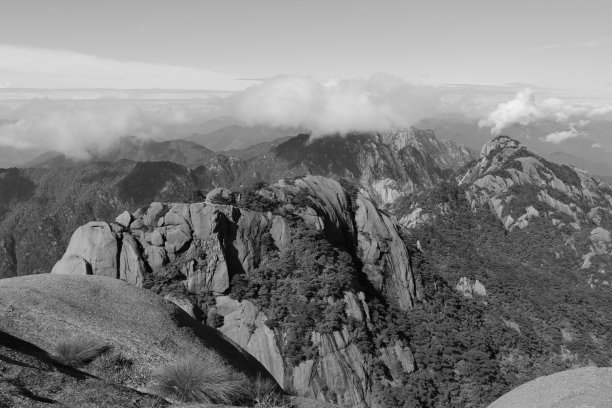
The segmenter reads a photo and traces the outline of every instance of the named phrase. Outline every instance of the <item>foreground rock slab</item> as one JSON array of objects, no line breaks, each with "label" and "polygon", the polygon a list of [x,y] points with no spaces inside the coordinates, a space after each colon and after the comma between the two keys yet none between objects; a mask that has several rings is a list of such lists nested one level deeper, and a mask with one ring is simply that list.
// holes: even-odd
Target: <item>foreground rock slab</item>
[{"label": "foreground rock slab", "polygon": [[565,371],[542,377],[522,385],[509,392],[491,404],[488,408],[577,408],[581,407],[596,408],[608,408],[612,406],[612,368],[604,368],[587,367]]}]

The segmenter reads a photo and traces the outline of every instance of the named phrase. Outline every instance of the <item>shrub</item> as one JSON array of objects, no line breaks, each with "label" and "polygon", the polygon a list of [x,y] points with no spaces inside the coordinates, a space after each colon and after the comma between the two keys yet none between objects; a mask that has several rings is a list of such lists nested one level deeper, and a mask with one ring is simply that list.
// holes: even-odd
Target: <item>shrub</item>
[{"label": "shrub", "polygon": [[263,377],[259,372],[255,379],[254,384],[254,391],[255,399],[258,400],[270,397],[275,397],[279,396],[280,387],[278,385],[275,380],[269,377]]},{"label": "shrub", "polygon": [[156,384],[151,389],[159,395],[183,402],[194,402],[231,405],[248,399],[251,390],[248,380],[241,374],[234,371],[223,362],[221,358],[211,352],[191,357],[166,366],[160,369],[155,375]]},{"label": "shrub", "polygon": [[80,335],[82,336],[76,336],[66,340],[63,340],[57,343],[52,354],[56,360],[66,365],[73,366],[80,366],[90,362],[97,357],[104,353],[109,348],[101,341],[93,337]]},{"label": "shrub", "polygon": [[223,326],[225,321],[224,320],[224,316],[223,316],[219,314],[215,311],[214,311],[210,314],[208,322],[211,327],[215,328],[219,328]]},{"label": "shrub", "polygon": [[254,382],[254,408],[290,408],[293,406],[289,401],[285,401],[281,394],[281,390],[276,381],[271,378],[262,376],[258,374]]},{"label": "shrub", "polygon": [[93,360],[90,366],[92,369],[98,376],[115,383],[124,383],[127,381],[132,379],[133,375],[132,371],[134,365],[133,361],[118,351],[112,351],[110,352],[104,353]]}]

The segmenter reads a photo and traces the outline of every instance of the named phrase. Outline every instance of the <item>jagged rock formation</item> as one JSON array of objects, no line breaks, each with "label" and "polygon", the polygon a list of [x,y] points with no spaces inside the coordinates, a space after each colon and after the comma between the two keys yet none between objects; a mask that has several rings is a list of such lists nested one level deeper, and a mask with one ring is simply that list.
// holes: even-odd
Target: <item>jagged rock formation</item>
[{"label": "jagged rock formation", "polygon": [[[508,229],[525,228],[533,217],[547,216],[561,224],[565,221],[575,229],[579,229],[586,219],[596,222],[595,216],[584,208],[597,209],[608,217],[612,216],[612,190],[604,183],[590,176],[583,170],[550,162],[534,154],[517,141],[504,136],[500,136],[492,140],[483,147],[480,159],[460,180],[460,185],[468,185],[474,200],[489,204],[493,210]],[[526,199],[518,195],[522,186],[537,188],[537,199],[530,205],[522,207],[511,202]],[[511,211],[512,208],[523,211],[521,214]]]},{"label": "jagged rock formation", "polygon": [[[137,208],[153,202],[203,201],[208,191],[223,186],[235,189],[261,181],[271,183],[284,178],[290,179],[310,174],[337,177],[346,177],[362,184],[375,201],[389,203],[401,195],[431,186],[474,157],[471,152],[448,141],[437,141],[431,132],[412,129],[383,133],[323,137],[309,142],[307,135],[285,138],[248,152],[233,151],[236,157],[225,154],[219,154],[185,141],[156,142],[125,138],[114,149],[87,162],[76,162],[56,157],[31,164],[34,168],[0,170],[0,277],[6,277],[49,272],[52,262],[64,253],[71,235],[77,227],[91,220],[110,221],[126,208]],[[158,251],[150,255],[165,263]]]},{"label": "jagged rock formation", "polygon": [[283,159],[291,163],[291,167],[305,166],[309,172],[334,177],[344,177],[358,181],[370,194],[382,203],[393,203],[399,196],[412,194],[419,189],[430,187],[473,159],[473,155],[471,151],[448,140],[438,141],[432,131],[412,128],[377,133],[351,134],[344,137],[332,136],[311,140],[308,135],[301,135],[278,146],[274,151],[277,159]]},{"label": "jagged rock formation", "polygon": [[[349,190],[333,180],[318,176],[306,176],[290,183],[282,181],[270,186],[236,194],[224,188],[210,191],[205,202],[187,203],[152,203],[147,207],[119,215],[116,223],[91,222],[77,229],[63,257],[53,268],[52,274],[90,274],[122,279],[138,286],[150,287],[156,285],[148,281],[172,276],[174,292],[165,296],[194,317],[204,313],[204,320],[213,321],[215,315],[223,318],[218,329],[261,362],[282,386],[296,390],[300,395],[357,406],[373,406],[371,364],[375,359],[385,363],[394,379],[414,369],[414,359],[406,343],[398,338],[372,355],[356,346],[354,335],[345,324],[329,332],[310,331],[308,343],[314,353],[293,366],[283,343],[286,332],[267,325],[266,309],[250,301],[232,298],[232,283],[236,276],[253,274],[274,261],[276,254],[293,245],[300,230],[321,234],[330,243],[355,254],[368,280],[359,283],[359,276],[352,276],[356,286],[370,287],[400,309],[408,310],[423,298],[419,275],[413,268],[410,253],[391,218],[378,210],[366,192],[351,185]],[[345,305],[345,315],[373,331],[378,330],[371,320],[366,295],[347,288],[343,298],[321,299],[325,305]],[[214,303],[197,304],[197,296],[213,296]]]},{"label": "jagged rock formation", "polygon": [[[565,240],[565,248],[557,250],[557,258],[564,252],[577,252],[581,258],[582,269],[591,270],[587,278],[592,285],[598,284],[609,286],[612,260],[612,250],[607,243],[607,233],[612,227],[612,188],[583,170],[566,165],[550,162],[530,151],[519,142],[505,136],[498,136],[483,146],[479,160],[464,173],[457,178],[459,185],[463,189],[474,210],[483,206],[489,207],[507,230],[524,229],[536,224],[541,228],[554,227]],[[415,229],[420,225],[435,222],[450,211],[447,203],[432,203],[427,211],[417,200],[408,206],[396,206],[396,214],[400,219],[400,223],[409,229]],[[593,264],[592,259],[599,260]]]}]

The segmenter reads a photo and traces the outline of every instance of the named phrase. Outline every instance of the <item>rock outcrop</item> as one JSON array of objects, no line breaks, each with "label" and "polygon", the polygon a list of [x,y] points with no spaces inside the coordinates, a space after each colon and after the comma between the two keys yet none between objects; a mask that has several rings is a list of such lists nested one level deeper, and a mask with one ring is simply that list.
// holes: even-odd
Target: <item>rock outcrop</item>
[{"label": "rock outcrop", "polygon": [[[583,209],[585,203],[591,208],[595,207],[608,214],[612,214],[612,190],[604,183],[588,175],[586,171],[562,164],[552,163],[531,152],[519,142],[505,136],[500,136],[493,139],[482,148],[479,161],[461,177],[459,183],[469,187],[470,198],[475,201],[489,205],[508,229],[528,227],[530,218],[551,216],[557,213],[570,218],[568,222],[574,229],[580,229],[583,223],[597,222],[596,213],[585,213]],[[524,202],[528,193],[533,202],[520,208],[514,202],[519,201]],[[530,188],[534,191],[524,191]]]},{"label": "rock outcrop", "polygon": [[575,408],[579,407],[602,408],[608,408],[612,399],[612,368],[605,368],[585,367],[557,373],[531,381],[516,388],[490,404],[488,408]]},{"label": "rock outcrop", "polygon": [[307,135],[300,135],[278,146],[273,152],[278,160],[287,160],[292,168],[305,167],[308,173],[336,177],[346,177],[357,181],[366,188],[369,194],[378,201],[384,203],[392,203],[401,196],[409,195],[420,189],[430,187],[473,159],[474,155],[471,151],[448,140],[438,141],[432,131],[410,128],[383,132],[361,133],[312,139]]},{"label": "rock outcrop", "polygon": [[97,276],[82,276],[51,274],[42,274],[0,280],[0,332],[28,342],[43,350],[52,351],[57,343],[78,336],[93,337],[130,360],[134,375],[130,375],[127,385],[135,387],[145,387],[150,385],[151,373],[163,365],[210,350],[218,354],[236,370],[253,376],[258,372],[267,375],[262,366],[253,358],[243,353],[215,330],[199,323],[173,304],[150,292],[136,287],[120,280]]},{"label": "rock outcrop", "polygon": [[[283,387],[294,389],[301,395],[361,407],[373,406],[371,362],[376,359],[386,366],[393,377],[398,379],[415,368],[410,349],[400,339],[381,348],[373,355],[360,350],[347,326],[329,333],[310,332],[310,342],[316,356],[292,365],[282,346],[286,332],[268,327],[266,312],[252,302],[231,297],[232,280],[239,275],[248,275],[267,263],[271,255],[290,246],[298,228],[309,228],[320,233],[329,242],[356,254],[367,279],[362,284],[373,288],[400,309],[409,310],[423,298],[419,275],[413,268],[410,252],[403,240],[393,219],[379,211],[366,191],[355,189],[350,193],[336,181],[318,176],[306,176],[290,183],[282,182],[237,196],[228,190],[218,189],[204,201],[189,204],[154,202],[148,207],[120,217],[117,224],[91,223],[78,229],[65,255],[52,270],[54,274],[92,274],[122,279],[137,286],[153,287],[194,318],[206,321],[214,314],[222,319],[218,330],[258,360]],[[328,301],[345,305],[346,314],[373,331],[378,330],[370,319],[368,300],[363,292],[348,291],[342,299]],[[201,296],[214,298],[214,303],[193,304]]]}]

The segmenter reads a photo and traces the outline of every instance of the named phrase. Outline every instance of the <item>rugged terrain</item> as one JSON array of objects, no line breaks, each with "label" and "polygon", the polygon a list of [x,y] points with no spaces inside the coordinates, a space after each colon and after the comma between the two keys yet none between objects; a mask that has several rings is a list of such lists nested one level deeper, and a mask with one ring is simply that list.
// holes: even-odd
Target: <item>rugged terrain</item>
[{"label": "rugged terrain", "polygon": [[[212,349],[237,370],[253,377],[259,372],[266,373],[255,359],[229,343],[217,331],[199,324],[178,307],[160,297],[122,281],[95,276],[73,276],[42,274],[0,280],[0,335],[4,363],[10,363],[9,372],[3,371],[0,392],[15,406],[20,406],[21,402],[55,402],[70,406],[137,406],[166,405],[156,398],[138,393],[134,389],[145,391],[152,383],[152,373],[163,365],[177,361],[187,355],[196,355]],[[63,366],[50,358],[56,344],[78,336],[87,336],[98,340],[113,353],[120,354],[123,368],[120,373],[108,370],[100,370],[100,366],[94,363],[81,370]],[[32,381],[29,375],[35,376],[40,381]]]},{"label": "rugged terrain", "polygon": [[[609,366],[611,334],[612,188],[581,170],[546,160],[511,138],[497,137],[486,144],[477,159],[470,151],[436,140],[431,132],[415,130],[313,139],[304,134],[239,158],[217,155],[206,164],[191,169],[176,163],[123,160],[44,169],[4,170],[2,179],[4,220],[5,275],[26,274],[29,261],[34,273],[53,271],[53,275],[98,275],[148,289],[180,307],[193,319],[219,331],[259,362],[286,391],[310,398],[356,407],[484,407],[510,390],[537,377],[580,366]],[[34,244],[42,236],[56,243],[48,247]],[[35,219],[39,213],[49,217],[46,225]]]},{"label": "rugged terrain", "polygon": [[64,251],[73,230],[89,220],[113,220],[117,213],[158,201],[201,201],[207,192],[220,185],[236,189],[261,181],[273,183],[280,179],[313,174],[348,177],[363,185],[376,201],[388,201],[402,194],[431,186],[473,157],[470,152],[449,142],[438,142],[430,132],[414,129],[382,134],[353,135],[346,138],[334,137],[317,139],[307,144],[308,136],[304,135],[276,144],[253,146],[235,154],[246,159],[214,153],[204,147],[193,148],[194,143],[184,141],[162,142],[140,142],[133,138],[126,138],[110,152],[99,156],[94,161],[78,162],[55,156],[37,161],[35,168],[0,170],[0,276],[5,277],[48,272]]},{"label": "rugged terrain", "polygon": [[307,176],[291,182],[280,182],[235,194],[223,188],[210,191],[205,202],[187,203],[154,203],[133,213],[123,212],[114,223],[92,222],[77,229],[63,257],[53,268],[52,274],[86,275],[91,274],[121,279],[157,292],[184,308],[192,316],[216,328],[258,359],[284,388],[302,395],[353,406],[377,406],[375,377],[380,376],[398,382],[404,374],[414,370],[414,361],[406,339],[385,320],[393,318],[379,302],[387,303],[397,311],[408,310],[422,299],[419,276],[412,268],[412,256],[393,221],[377,209],[366,192],[352,185],[317,176]]}]

